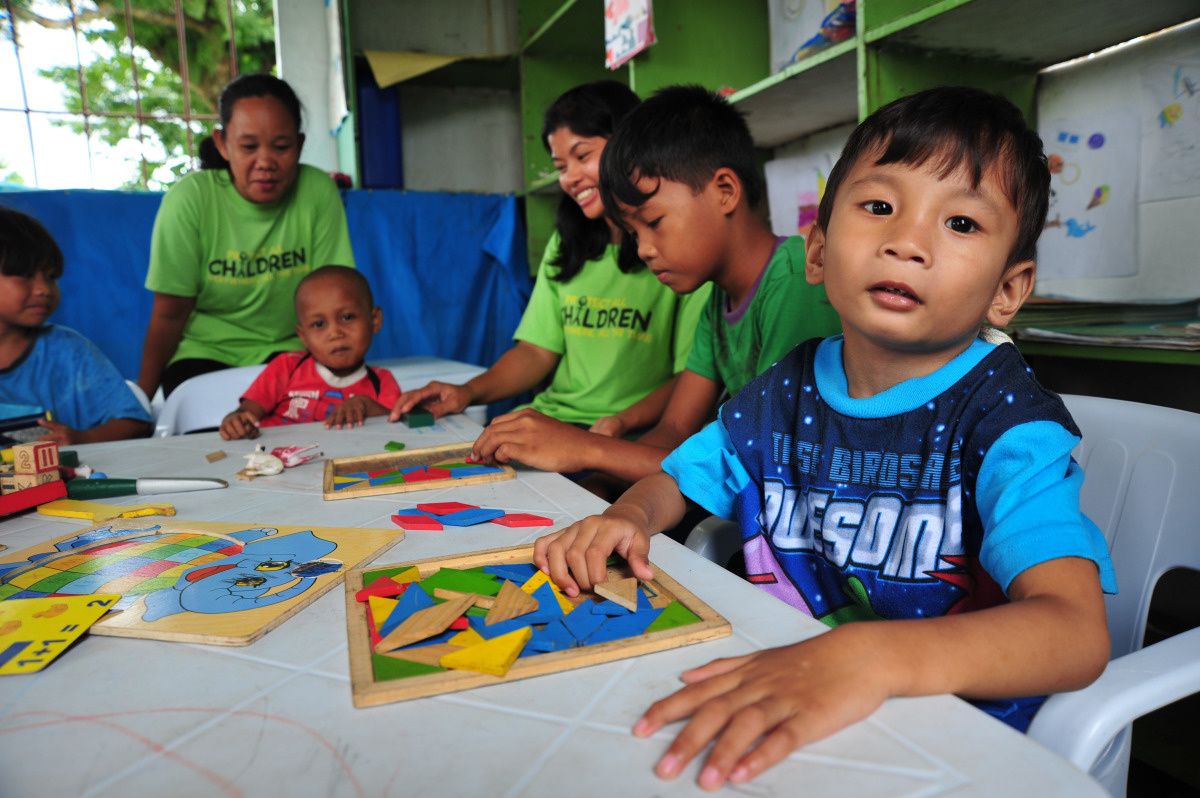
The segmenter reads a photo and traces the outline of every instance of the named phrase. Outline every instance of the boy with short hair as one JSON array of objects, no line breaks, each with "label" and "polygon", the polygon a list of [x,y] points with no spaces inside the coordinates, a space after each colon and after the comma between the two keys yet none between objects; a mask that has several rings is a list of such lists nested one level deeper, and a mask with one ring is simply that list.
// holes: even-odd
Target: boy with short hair
[{"label": "boy with short hair", "polygon": [[67,445],[142,437],[150,433],[150,417],[110,360],[86,338],[68,327],[45,323],[60,303],[57,281],[63,273],[63,254],[47,230],[31,216],[0,206],[0,403],[38,406],[50,412],[51,418],[38,421],[47,430],[41,439]]},{"label": "boy with short hair", "polygon": [[715,662],[682,674],[688,686],[651,707],[633,729],[643,737],[676,720],[692,717],[656,767],[660,776],[673,777],[710,741],[717,739],[699,778],[705,788],[747,781],[791,752],[870,714],[888,697],[953,692],[1023,731],[1047,693],[1080,688],[1099,676],[1110,652],[1101,591],[1115,592],[1115,579],[1104,538],[1078,508],[1082,471],[1070,456],[1080,436],[1059,398],[1039,386],[1013,345],[989,343],[980,336],[981,323],[1004,327],[1033,289],[1035,244],[1046,215],[1049,177],[1040,141],[1006,99],[968,88],[940,88],[903,98],[875,112],[854,131],[831,175],[807,249],[808,279],[824,285],[843,322],[844,336],[803,343],[723,406],[719,418],[665,459],[664,472],[641,481],[607,511],[538,541],[534,560],[571,595],[603,578],[606,554],[620,551],[640,578],[649,578],[649,535],[675,522],[687,496],[741,525],[749,579],[834,628],[802,643]]},{"label": "boy with short hair", "polygon": [[401,392],[392,374],[387,369],[374,369],[363,362],[373,336],[382,328],[382,310],[375,305],[368,281],[357,271],[346,266],[328,265],[311,272],[298,284],[295,295],[298,334],[307,351],[283,353],[272,360],[242,397],[238,409],[225,416],[219,431],[225,440],[257,437],[260,427],[320,421],[328,428],[361,425],[366,417],[387,414]]},{"label": "boy with short hair", "polygon": [[626,115],[602,154],[600,187],[605,209],[637,239],[639,256],[661,281],[679,294],[688,294],[711,280],[715,285],[698,325],[692,350],[658,424],[636,441],[622,439],[623,428],[610,437],[570,427],[528,409],[496,418],[476,442],[473,454],[479,459],[518,460],[529,466],[564,472],[598,471],[629,483],[656,472],[667,453],[708,421],[722,393],[732,394],[802,340],[838,333],[839,321],[822,288],[805,282],[802,237],[776,238],[756,209],[765,197],[765,185],[748,128],[740,113],[720,96],[697,85],[665,88]]}]

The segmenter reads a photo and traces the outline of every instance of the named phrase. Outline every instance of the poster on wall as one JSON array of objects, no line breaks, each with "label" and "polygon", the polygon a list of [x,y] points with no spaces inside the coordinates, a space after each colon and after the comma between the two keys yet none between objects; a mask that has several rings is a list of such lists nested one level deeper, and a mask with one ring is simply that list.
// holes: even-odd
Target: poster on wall
[{"label": "poster on wall", "polygon": [[1147,65],[1141,71],[1142,92],[1139,111],[1141,119],[1141,161],[1140,200],[1144,202],[1200,196],[1200,50],[1194,58],[1155,62]]},{"label": "poster on wall", "polygon": [[615,70],[656,41],[653,23],[652,0],[604,0],[605,44],[605,64],[608,69]]},{"label": "poster on wall", "polygon": [[1082,277],[1124,277],[1137,274],[1137,159],[1129,155],[1138,151],[1138,120],[1134,114],[1096,114],[1053,117],[1039,126],[1051,173],[1051,197],[1045,228],[1038,244],[1038,271],[1041,278]]},{"label": "poster on wall", "polygon": [[812,135],[800,145],[781,148],[774,159],[765,164],[764,169],[767,182],[767,195],[772,231],[778,236],[807,235],[812,226],[816,222],[820,200],[824,193],[826,182],[853,126],[844,126]]}]

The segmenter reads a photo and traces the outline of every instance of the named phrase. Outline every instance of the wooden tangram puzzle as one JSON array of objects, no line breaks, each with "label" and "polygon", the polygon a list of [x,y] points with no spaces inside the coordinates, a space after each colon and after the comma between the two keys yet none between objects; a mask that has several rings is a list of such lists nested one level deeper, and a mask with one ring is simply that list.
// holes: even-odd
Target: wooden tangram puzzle
[{"label": "wooden tangram puzzle", "polygon": [[347,576],[347,621],[353,702],[359,708],[546,674],[677,647],[730,634],[730,623],[655,566],[656,578],[644,583],[633,578],[623,562],[610,562],[608,581],[594,593],[570,599],[532,565],[532,544],[404,564],[352,570]]},{"label": "wooden tangram puzzle", "polygon": [[515,471],[509,466],[498,466],[467,462],[473,445],[469,442],[402,451],[326,460],[322,493],[326,500],[332,500],[471,484],[515,478]]},{"label": "wooden tangram puzzle", "polygon": [[91,628],[95,634],[227,645],[247,645],[297,612],[340,582],[346,569],[365,562],[404,537],[402,530],[256,526],[171,520],[153,524],[144,519],[114,519],[107,524],[64,535],[36,547],[0,556],[0,600],[103,593],[123,596],[110,614]]}]

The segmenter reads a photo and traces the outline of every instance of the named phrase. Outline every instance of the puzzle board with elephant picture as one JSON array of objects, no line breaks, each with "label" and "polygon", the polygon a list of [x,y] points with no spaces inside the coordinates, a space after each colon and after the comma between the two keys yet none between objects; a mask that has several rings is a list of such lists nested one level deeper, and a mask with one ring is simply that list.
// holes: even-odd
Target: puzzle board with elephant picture
[{"label": "puzzle board with elephant picture", "polygon": [[347,570],[366,562],[403,538],[402,530],[253,525],[172,520],[155,523],[145,519],[118,519],[87,530],[73,532],[28,549],[0,554],[0,600],[95,594],[121,594],[113,611],[90,628],[94,634],[235,646],[249,644],[308,605],[341,581]]}]

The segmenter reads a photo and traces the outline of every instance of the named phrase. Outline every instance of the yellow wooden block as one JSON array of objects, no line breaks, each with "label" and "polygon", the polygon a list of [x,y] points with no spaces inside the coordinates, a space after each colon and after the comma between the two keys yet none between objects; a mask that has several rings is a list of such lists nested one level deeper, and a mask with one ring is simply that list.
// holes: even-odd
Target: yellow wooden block
[{"label": "yellow wooden block", "polygon": [[407,569],[397,574],[390,577],[395,583],[402,584],[420,581],[422,577],[418,568],[414,566]]},{"label": "yellow wooden block", "polygon": [[532,627],[524,627],[492,639],[445,655],[441,658],[440,663],[443,667],[475,671],[503,677],[518,657],[532,635]]},{"label": "yellow wooden block", "polygon": [[469,627],[450,638],[447,642],[460,647],[468,647],[487,641],[474,629]]},{"label": "yellow wooden block", "polygon": [[406,660],[434,666],[438,666],[442,656],[462,649],[448,642],[402,649],[389,652],[382,652],[383,656]]},{"label": "yellow wooden block", "polygon": [[130,506],[113,505],[100,502],[94,502],[66,499],[60,499],[37,506],[37,513],[54,517],[78,518],[99,523],[115,518],[131,518],[152,515],[163,515],[172,516],[176,513],[172,504],[153,504]]},{"label": "yellow wooden block", "polygon": [[368,601],[371,612],[371,616],[375,623],[376,630],[380,629],[384,622],[398,603],[397,599],[382,597],[372,595],[368,597]]},{"label": "yellow wooden block", "polygon": [[575,605],[563,595],[556,584],[551,581],[548,575],[539,570],[522,585],[520,589],[531,595],[544,584],[550,584],[553,592],[564,614],[568,614],[575,609]]}]

